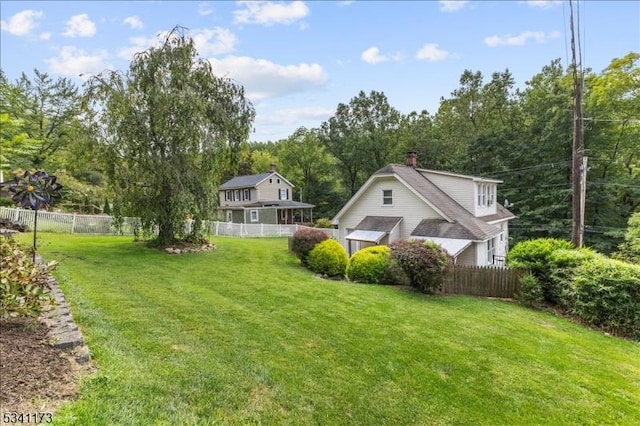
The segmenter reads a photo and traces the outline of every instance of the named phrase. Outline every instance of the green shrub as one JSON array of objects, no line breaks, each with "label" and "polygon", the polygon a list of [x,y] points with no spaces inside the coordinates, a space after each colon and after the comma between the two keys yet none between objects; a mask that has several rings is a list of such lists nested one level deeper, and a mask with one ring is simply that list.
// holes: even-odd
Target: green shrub
[{"label": "green shrub", "polygon": [[601,257],[583,263],[575,269],[575,275],[568,290],[566,296],[568,312],[587,323],[607,330],[615,334],[640,340],[640,265],[635,265],[617,260]]},{"label": "green shrub", "polygon": [[327,218],[320,218],[316,220],[315,225],[318,228],[325,228],[330,229],[334,228],[334,227],[331,220]]},{"label": "green shrub", "polygon": [[640,211],[636,212],[637,213],[632,214],[628,221],[628,227],[625,236],[625,241],[619,246],[618,251],[613,255],[618,259],[632,263],[640,264]]},{"label": "green shrub", "polygon": [[544,300],[542,288],[538,279],[533,274],[529,273],[520,278],[520,289],[517,297],[523,304],[536,307],[542,304]]},{"label": "green shrub", "polygon": [[595,251],[589,248],[580,248],[578,249],[558,249],[551,253],[548,260],[550,269],[549,280],[546,284],[546,290],[548,294],[548,299],[554,303],[562,307],[566,307],[567,299],[567,292],[575,275],[575,268],[581,265],[585,262],[593,260],[602,256]]},{"label": "green shrub", "polygon": [[390,268],[391,252],[389,247],[380,245],[378,246],[373,246],[362,249],[353,254],[349,260],[347,271],[347,276],[351,281],[367,283],[382,284],[386,284],[391,283]]},{"label": "green shrub", "polygon": [[549,261],[551,254],[557,250],[564,249],[568,250],[574,248],[570,242],[563,240],[551,238],[539,238],[518,243],[510,250],[507,256],[507,265],[510,267],[528,269],[539,280],[543,293],[544,301],[551,304],[558,304],[558,298],[552,287],[550,275],[552,270]]},{"label": "green shrub", "polygon": [[423,292],[432,293],[438,290],[441,286],[446,275],[448,269],[452,264],[452,259],[445,250],[438,245],[430,241],[410,240],[397,240],[389,245],[393,259],[398,263],[408,278],[410,285]]},{"label": "green shrub", "polygon": [[318,229],[308,228],[304,228],[294,233],[291,242],[291,250],[301,261],[302,265],[307,265],[307,258],[315,245],[329,238],[325,232]]},{"label": "green shrub", "polygon": [[0,314],[3,318],[14,317],[36,317],[42,312],[43,304],[52,300],[46,291],[48,287],[48,275],[55,267],[56,263],[52,262],[46,265],[34,265],[31,260],[31,256],[21,249],[17,243],[7,238],[0,238]]},{"label": "green shrub", "polygon": [[345,249],[337,240],[331,239],[326,239],[315,246],[308,255],[307,263],[310,269],[316,273],[325,274],[329,276],[342,276],[345,274],[348,262],[348,256]]}]

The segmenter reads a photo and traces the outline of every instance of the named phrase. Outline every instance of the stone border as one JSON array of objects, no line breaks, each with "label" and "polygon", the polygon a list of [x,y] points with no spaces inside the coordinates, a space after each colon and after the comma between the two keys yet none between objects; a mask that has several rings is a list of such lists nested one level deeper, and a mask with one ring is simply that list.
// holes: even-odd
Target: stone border
[{"label": "stone border", "polygon": [[[77,363],[81,365],[87,364],[91,359],[90,352],[85,343],[84,337],[78,327],[73,320],[70,310],[64,295],[57,282],[50,274],[48,278],[49,293],[54,300],[54,304],[53,308],[42,315],[40,319],[49,329],[47,336],[51,345],[57,348],[70,351]],[[42,258],[38,255],[35,263],[42,263]]]}]

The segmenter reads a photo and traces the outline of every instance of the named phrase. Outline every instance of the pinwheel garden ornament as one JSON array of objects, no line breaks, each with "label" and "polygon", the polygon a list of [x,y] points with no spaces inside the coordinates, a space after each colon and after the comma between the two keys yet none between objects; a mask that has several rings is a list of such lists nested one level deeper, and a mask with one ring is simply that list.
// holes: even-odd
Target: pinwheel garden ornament
[{"label": "pinwheel garden ornament", "polygon": [[27,170],[22,177],[16,177],[13,183],[9,185],[9,191],[14,194],[11,199],[23,208],[35,210],[34,221],[33,259],[35,263],[36,249],[36,239],[38,210],[42,207],[48,207],[53,205],[61,196],[62,185],[56,182],[57,177],[53,175],[49,175],[44,171],[38,171],[32,174]]}]

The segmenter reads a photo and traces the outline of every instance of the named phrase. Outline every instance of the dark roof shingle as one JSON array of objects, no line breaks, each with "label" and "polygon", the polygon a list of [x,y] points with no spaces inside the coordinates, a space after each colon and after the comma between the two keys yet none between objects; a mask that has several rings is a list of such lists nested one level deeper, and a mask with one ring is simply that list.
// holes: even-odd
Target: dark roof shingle
[{"label": "dark roof shingle", "polygon": [[469,239],[478,240],[484,240],[498,235],[501,231],[499,227],[487,223],[482,219],[474,216],[421,173],[419,169],[397,164],[390,164],[379,170],[374,174],[394,174],[403,180],[437,209],[454,223],[458,225],[458,233],[462,233],[461,228],[465,229]]}]

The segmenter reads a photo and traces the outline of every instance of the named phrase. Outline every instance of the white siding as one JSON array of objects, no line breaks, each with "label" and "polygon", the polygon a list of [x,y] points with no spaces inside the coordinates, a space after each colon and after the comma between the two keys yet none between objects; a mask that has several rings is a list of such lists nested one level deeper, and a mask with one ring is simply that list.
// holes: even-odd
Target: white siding
[{"label": "white siding", "polygon": [[472,179],[459,177],[425,172],[426,177],[440,188],[444,192],[465,208],[465,209],[473,214],[475,214],[476,197],[475,184]]},{"label": "white siding", "polygon": [[[441,218],[436,212],[405,186],[393,177],[376,179],[349,209],[343,213],[339,223],[339,240],[343,246],[348,247],[346,241],[347,229],[354,229],[359,222],[366,216],[397,216],[403,218],[395,233],[390,236],[389,242],[399,238],[408,238],[411,233],[422,219]],[[393,198],[393,205],[382,205],[382,190],[392,190]]]},{"label": "white siding", "polygon": [[[476,217],[480,217],[495,214],[497,213],[497,205],[496,207],[497,199],[497,185],[493,183],[479,182],[474,183],[474,211],[472,212]],[[480,184],[489,184],[490,189],[493,193],[493,204],[490,206],[478,206],[478,193],[480,188]]]}]

